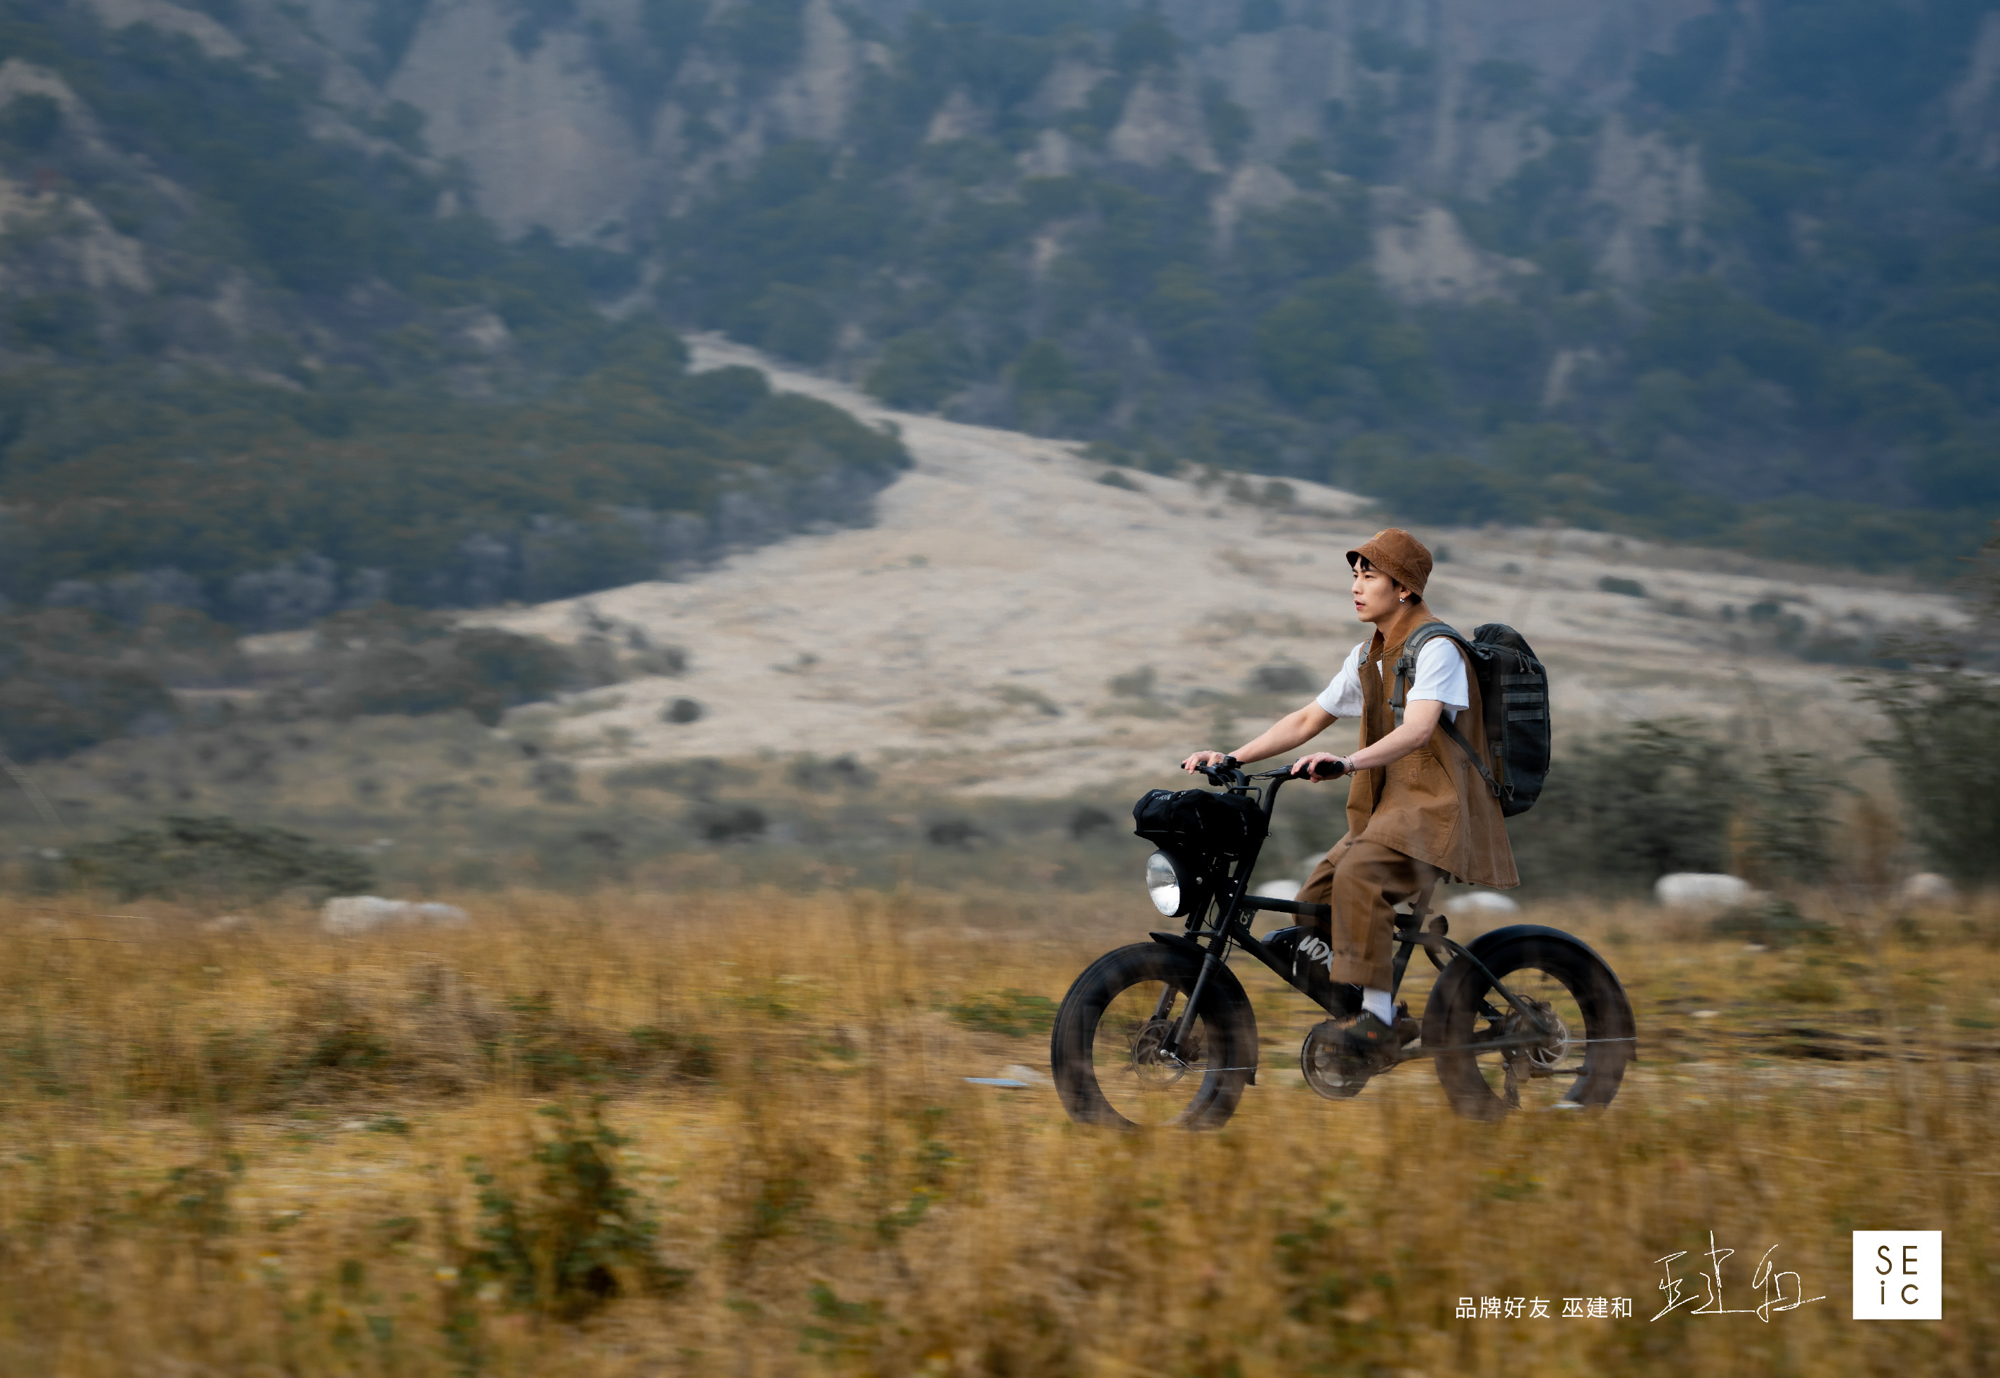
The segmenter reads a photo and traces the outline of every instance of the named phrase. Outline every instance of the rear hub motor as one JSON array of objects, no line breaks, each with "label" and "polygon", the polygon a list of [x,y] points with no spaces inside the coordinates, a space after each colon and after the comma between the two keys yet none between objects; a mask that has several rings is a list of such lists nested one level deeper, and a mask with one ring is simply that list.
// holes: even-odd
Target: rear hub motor
[{"label": "rear hub motor", "polygon": [[1539,1033],[1531,1022],[1518,1010],[1511,1010],[1500,1023],[1499,1032],[1505,1037],[1523,1037],[1532,1040],[1502,1050],[1505,1073],[1503,1094],[1510,1103],[1519,1106],[1519,1078],[1555,1075],[1571,1048],[1571,1035],[1566,1023],[1548,1002],[1525,998],[1523,1002],[1543,1027]]}]

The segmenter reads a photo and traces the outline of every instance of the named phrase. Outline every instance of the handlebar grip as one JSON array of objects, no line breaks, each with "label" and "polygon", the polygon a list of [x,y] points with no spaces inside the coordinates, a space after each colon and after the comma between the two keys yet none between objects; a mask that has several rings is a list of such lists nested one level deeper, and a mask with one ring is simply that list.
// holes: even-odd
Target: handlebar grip
[{"label": "handlebar grip", "polygon": [[1316,771],[1324,767],[1316,767],[1301,774],[1294,772],[1293,778],[1303,779],[1310,783],[1336,780],[1348,773],[1344,760],[1336,758],[1331,767],[1331,774],[1320,774]]}]

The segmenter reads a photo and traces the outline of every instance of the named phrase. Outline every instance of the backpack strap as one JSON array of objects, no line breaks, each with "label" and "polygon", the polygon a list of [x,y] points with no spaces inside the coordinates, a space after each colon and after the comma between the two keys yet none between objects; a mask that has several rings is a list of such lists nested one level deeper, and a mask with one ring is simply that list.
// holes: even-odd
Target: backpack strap
[{"label": "backpack strap", "polygon": [[1464,637],[1442,622],[1435,621],[1421,625],[1407,637],[1396,664],[1391,703],[1395,726],[1400,727],[1403,723],[1408,686],[1413,684],[1417,657],[1424,644],[1438,635],[1445,636],[1466,649],[1469,658],[1470,648]]},{"label": "backpack strap", "polygon": [[1453,722],[1441,715],[1439,724],[1448,737],[1457,744],[1477,771],[1495,799],[1503,800],[1508,796],[1508,792],[1460,732]]},{"label": "backpack strap", "polygon": [[[1470,662],[1474,652],[1463,636],[1442,622],[1430,622],[1415,629],[1406,640],[1397,662],[1391,703],[1396,727],[1403,725],[1408,686],[1413,684],[1417,655],[1426,642],[1443,635],[1462,648],[1468,660],[1468,676],[1474,674]],[[1440,714],[1439,725],[1448,737],[1460,747],[1496,800],[1506,797],[1504,788],[1453,722]]]}]

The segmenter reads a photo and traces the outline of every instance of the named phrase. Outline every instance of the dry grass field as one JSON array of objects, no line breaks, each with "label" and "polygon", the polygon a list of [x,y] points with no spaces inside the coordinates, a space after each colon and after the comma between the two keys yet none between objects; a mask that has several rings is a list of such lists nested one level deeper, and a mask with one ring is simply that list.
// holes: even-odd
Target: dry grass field
[{"label": "dry grass field", "polygon": [[[771,895],[476,896],[470,927],[327,937],[296,911],[217,926],[205,915],[71,898],[0,900],[0,1366],[6,1375],[896,1375],[1992,1374],[2000,1348],[2000,1144],[2000,907],[1985,901],[1909,915],[1803,906],[1827,925],[1789,943],[1755,943],[1641,906],[1530,911],[1589,938],[1623,975],[1639,1018],[1640,1059],[1608,1112],[1456,1121],[1423,1062],[1408,1064],[1345,1105],[1317,1100],[1292,1071],[1306,1007],[1269,979],[1254,979],[1265,1067],[1234,1122],[1212,1134],[1124,1135],[1070,1125],[1045,1082],[1048,1013],[1085,960],[1149,927],[1137,895],[1069,896],[1010,907],[928,892],[855,892],[792,901]],[[1943,1228],[1946,1246],[1944,1322],[1866,1325],[1849,1320],[1849,1235],[1854,1228]],[[1759,1315],[1758,1261],[1768,1272],[1819,1301]],[[1697,1314],[1712,1230],[1730,1314]],[[1630,1300],[1633,1318],[1564,1317],[1568,1298]],[[1659,1319],[1664,1258],[1693,1302]],[[1458,1298],[1502,1298],[1502,1318],[1458,1320]],[[1550,1301],[1547,1318],[1504,1318],[1514,1297]],[[966,1082],[1030,1067],[1021,1091]]]}]

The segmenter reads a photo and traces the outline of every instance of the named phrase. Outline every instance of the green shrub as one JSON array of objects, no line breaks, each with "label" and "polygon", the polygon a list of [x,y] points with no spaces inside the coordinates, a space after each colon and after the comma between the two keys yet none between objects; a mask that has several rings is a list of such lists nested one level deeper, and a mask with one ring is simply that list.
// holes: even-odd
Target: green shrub
[{"label": "green shrub", "polygon": [[459,1270],[459,1287],[470,1294],[487,1282],[499,1283],[508,1305],[568,1321],[582,1318],[621,1294],[665,1295],[683,1286],[689,1274],[663,1265],[654,1250],[658,1225],[619,1173],[615,1151],[630,1140],[604,1122],[600,1098],[593,1100],[582,1121],[564,1105],[547,1106],[538,1113],[549,1121],[549,1136],[540,1139],[530,1157],[532,1179],[515,1188],[475,1157],[466,1163],[479,1192],[479,1246],[464,1251]]},{"label": "green shrub", "polygon": [[1053,1027],[1056,1011],[1055,1003],[1046,996],[1027,994],[1011,988],[1002,991],[972,996],[946,1007],[946,1012],[956,1022],[976,1031],[1017,1037],[1047,1033]]},{"label": "green shrub", "polygon": [[605,774],[605,785],[615,790],[642,788],[704,798],[712,791],[714,778],[721,770],[720,762],[712,758],[696,758],[688,760],[657,762],[621,767]]},{"label": "green shrub", "polygon": [[369,865],[347,852],[315,845],[306,837],[277,828],[240,825],[228,817],[168,815],[159,831],[129,830],[111,841],[80,846],[71,850],[67,861],[76,880],[111,889],[123,899],[150,896],[259,901],[289,890],[302,890],[321,895],[366,893],[375,881]]},{"label": "green shrub", "polygon": [[1761,885],[1823,882],[1832,868],[1833,822],[1829,803],[1839,784],[1813,755],[1769,748],[1747,755],[1708,735],[1690,721],[1642,722],[1566,745],[1559,752],[1535,809],[1508,824],[1523,882],[1540,888],[1637,890],[1672,871],[1734,871]]},{"label": "green shrub", "polygon": [[1518,865],[1525,883],[1564,889],[1598,885],[1637,889],[1672,871],[1724,871],[1729,858],[1729,827],[1739,786],[1724,748],[1685,722],[1639,723],[1617,732],[1571,744],[1557,758],[1535,809],[1509,823]]},{"label": "green shrub", "polygon": [[949,347],[929,331],[917,330],[888,342],[864,381],[865,390],[892,406],[915,410],[932,410],[962,383],[962,370]]},{"label": "green shrub", "polygon": [[[0,379],[0,596],[39,603],[56,587],[102,605],[131,570],[166,571],[188,600],[247,630],[306,625],[362,599],[446,607],[565,597],[648,578],[730,547],[766,542],[813,523],[867,521],[874,493],[909,462],[900,441],[819,400],[771,392],[762,374],[737,367],[674,382],[639,349],[634,356],[527,401],[484,405],[435,397],[421,406],[378,390],[340,397],[184,375],[176,381],[79,371]],[[346,410],[333,435],[310,407],[339,402]]]},{"label": "green shrub", "polygon": [[174,712],[173,698],[156,672],[127,658],[133,639],[100,615],[81,608],[61,608],[0,620],[0,749],[21,762],[64,755],[121,734],[147,718],[168,719]]},{"label": "green shrub", "polygon": [[1936,867],[1963,885],[1989,885],[2000,877],[2000,743],[2000,683],[1956,668],[1901,675],[1867,693],[1888,719],[1888,732],[1869,746],[1889,761],[1906,805],[1909,829]]},{"label": "green shrub", "polygon": [[1710,932],[1716,936],[1772,946],[1787,946],[1801,941],[1828,942],[1834,937],[1834,931],[1830,925],[1804,916],[1794,903],[1777,897],[1766,897],[1733,907],[1718,915],[1710,923]]},{"label": "green shrub", "polygon": [[374,644],[339,658],[331,683],[316,701],[320,710],[337,719],[380,714],[425,715],[462,708],[488,727],[497,723],[508,706],[549,697],[559,688],[578,681],[577,667],[563,650],[542,638],[524,636],[491,628],[470,628],[417,639]]},{"label": "green shrub", "polygon": [[1735,801],[1735,831],[1738,869],[1745,878],[1761,885],[1792,883],[1815,884],[1826,882],[1831,868],[1834,825],[1828,805],[1837,784],[1823,763],[1809,753],[1766,750]]}]

